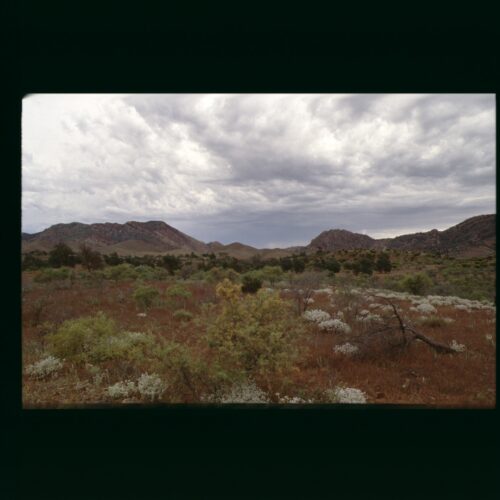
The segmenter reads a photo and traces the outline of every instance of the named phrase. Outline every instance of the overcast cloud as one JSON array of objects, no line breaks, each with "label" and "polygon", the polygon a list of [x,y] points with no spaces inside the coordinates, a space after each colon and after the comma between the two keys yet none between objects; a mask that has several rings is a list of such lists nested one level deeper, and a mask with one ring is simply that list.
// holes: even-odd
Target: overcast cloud
[{"label": "overcast cloud", "polygon": [[423,95],[397,94],[346,95],[334,94],[228,94],[128,94],[35,94],[23,100],[22,173],[22,219],[24,232],[38,232],[55,223],[79,221],[86,223],[161,220],[202,241],[240,242],[260,247],[288,246],[307,243],[325,229],[342,228],[380,238],[412,232],[444,229],[474,215],[495,213],[495,95],[489,94],[449,94]]}]

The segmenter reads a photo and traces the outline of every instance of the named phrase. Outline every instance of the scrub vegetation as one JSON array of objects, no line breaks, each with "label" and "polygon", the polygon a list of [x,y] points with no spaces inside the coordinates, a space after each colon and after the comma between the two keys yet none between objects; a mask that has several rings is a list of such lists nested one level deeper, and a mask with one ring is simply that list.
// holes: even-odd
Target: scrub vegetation
[{"label": "scrub vegetation", "polygon": [[495,288],[495,257],[461,259],[420,252],[357,250],[300,254],[265,260],[258,256],[245,260],[222,254],[143,256],[102,255],[84,246],[77,253],[60,243],[50,252],[32,252],[24,255],[22,285],[23,351],[23,399],[25,407],[53,407],[101,404],[348,404],[379,403],[471,407],[495,406],[496,323]]}]

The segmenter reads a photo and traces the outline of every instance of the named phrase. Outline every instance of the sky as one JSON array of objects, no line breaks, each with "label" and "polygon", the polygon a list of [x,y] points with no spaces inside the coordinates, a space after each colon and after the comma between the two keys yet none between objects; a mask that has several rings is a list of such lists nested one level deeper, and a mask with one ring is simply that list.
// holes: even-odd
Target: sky
[{"label": "sky", "polygon": [[380,238],[449,227],[471,216],[496,212],[495,131],[495,94],[30,94],[23,99],[22,132],[22,231],[36,233],[54,224],[74,222],[92,223],[160,220],[203,242],[217,241],[226,244],[236,241],[263,248],[283,247],[307,244],[323,230],[340,228]]}]

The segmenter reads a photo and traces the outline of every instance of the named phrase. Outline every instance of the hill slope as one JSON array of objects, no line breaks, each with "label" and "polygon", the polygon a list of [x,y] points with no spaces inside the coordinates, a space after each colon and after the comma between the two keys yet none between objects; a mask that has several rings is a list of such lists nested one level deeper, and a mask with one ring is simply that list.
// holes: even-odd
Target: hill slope
[{"label": "hill slope", "polygon": [[48,250],[61,241],[76,249],[82,244],[86,244],[104,253],[110,253],[114,251],[118,253],[159,253],[179,249],[189,252],[205,252],[210,250],[207,245],[160,221],[139,222],[131,221],[124,224],[110,223],[82,224],[83,223],[58,224],[50,227],[42,232],[30,235],[22,234],[22,243],[23,251],[36,250],[34,249]]},{"label": "hill slope", "polygon": [[433,230],[426,232],[407,234],[392,238],[376,239],[364,234],[360,234],[341,229],[334,229],[322,232],[306,246],[281,249],[259,249],[236,242],[226,245],[216,242],[206,244],[189,236],[161,221],[137,222],[133,221],[123,224],[109,223],[84,224],[76,222],[68,224],[57,224],[39,233],[33,234],[22,233],[22,252],[33,250],[48,250],[61,241],[76,249],[83,243],[104,253],[116,252],[120,254],[173,253],[225,253],[231,256],[244,259],[260,254],[263,258],[280,257],[303,251],[314,252],[320,249],[327,251],[362,249],[395,249],[413,251],[434,251],[466,256],[475,256],[488,255],[496,251],[496,214],[488,214],[470,218],[444,231]]}]

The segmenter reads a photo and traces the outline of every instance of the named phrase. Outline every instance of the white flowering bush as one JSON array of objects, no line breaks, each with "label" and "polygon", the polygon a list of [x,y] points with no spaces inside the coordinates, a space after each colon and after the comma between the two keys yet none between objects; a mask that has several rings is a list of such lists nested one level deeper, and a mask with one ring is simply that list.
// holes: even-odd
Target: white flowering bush
[{"label": "white flowering bush", "polygon": [[331,317],[329,313],[325,311],[318,309],[307,310],[303,315],[303,318],[309,321],[320,323],[329,320]]},{"label": "white flowering bush", "polygon": [[463,304],[458,304],[453,307],[458,310],[463,310],[469,312],[470,312],[470,308],[467,305]]},{"label": "white flowering bush", "polygon": [[[284,404],[304,404],[313,403],[313,400],[309,399],[310,400],[306,400],[300,397],[296,396],[288,396],[284,395],[286,396],[279,397],[279,403]],[[279,396],[279,392],[277,395]]]},{"label": "white flowering bush", "polygon": [[460,344],[455,341],[457,340],[452,340],[450,347],[456,352],[463,352],[466,350],[466,346],[464,344]]},{"label": "white flowering bush", "polygon": [[[378,310],[383,313],[385,313],[383,312],[393,313],[393,307],[390,305],[379,305]],[[397,307],[395,308],[398,310],[401,308]]]},{"label": "white flowering bush", "polygon": [[33,364],[29,365],[26,369],[26,373],[31,377],[41,379],[46,377],[50,375],[53,376],[63,367],[63,362],[56,357],[51,355]]},{"label": "white flowering bush", "polygon": [[223,394],[220,398],[216,398],[222,403],[226,404],[235,403],[245,403],[249,404],[254,403],[268,403],[269,400],[265,392],[264,392],[252,381],[242,383],[234,384],[227,393]]},{"label": "white flowering bush", "polygon": [[166,389],[166,385],[162,380],[157,374],[153,374],[143,373],[139,378],[137,382],[137,389],[141,396],[146,397],[152,400],[152,401],[160,397]]},{"label": "white flowering bush", "polygon": [[137,392],[137,387],[134,382],[129,380],[124,380],[126,381],[121,381],[114,384],[110,386],[106,389],[106,393],[113,399],[121,399],[126,398]]},{"label": "white flowering bush", "polygon": [[424,314],[433,314],[437,312],[436,308],[429,303],[424,302],[424,303],[419,304],[416,308],[417,311]]},{"label": "white flowering bush", "polygon": [[322,294],[333,295],[333,293],[332,289],[328,288],[325,288],[321,289],[313,290],[313,293],[316,294]]},{"label": "white flowering bush", "polygon": [[334,347],[334,352],[337,353],[347,355],[351,355],[359,351],[359,348],[356,346],[352,344],[348,342]]},{"label": "white flowering bush", "polygon": [[336,316],[336,317],[340,319],[344,319],[344,315],[343,311],[339,311],[341,310],[337,311]]},{"label": "white flowering bush", "polygon": [[382,322],[382,320],[381,315],[368,313],[368,314],[361,315],[356,317],[356,321],[362,322],[366,324],[373,322]]},{"label": "white flowering bush", "polygon": [[325,391],[325,395],[328,401],[335,403],[360,404],[366,403],[366,396],[364,392],[360,390],[355,388],[343,387],[338,386],[333,389],[329,389]]},{"label": "white flowering bush", "polygon": [[304,298],[304,303],[309,304],[311,304],[315,302],[313,298],[306,298],[305,300]]},{"label": "white flowering bush", "polygon": [[333,331],[341,333],[351,333],[351,327],[346,323],[339,319],[335,318],[336,319],[330,319],[320,322],[318,325],[319,328],[324,331]]}]

